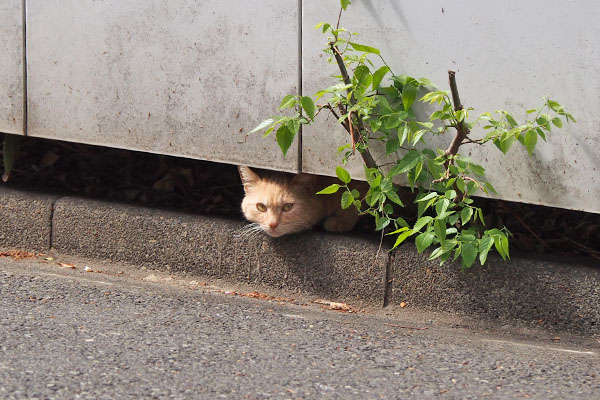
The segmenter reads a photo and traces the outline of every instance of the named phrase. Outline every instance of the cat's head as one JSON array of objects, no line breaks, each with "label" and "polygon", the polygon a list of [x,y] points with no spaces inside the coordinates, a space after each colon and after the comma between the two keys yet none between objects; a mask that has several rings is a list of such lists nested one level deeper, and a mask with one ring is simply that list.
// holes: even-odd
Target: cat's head
[{"label": "cat's head", "polygon": [[313,195],[315,191],[315,176],[306,174],[291,175],[287,174],[259,174],[248,167],[240,166],[239,171],[245,192],[245,196],[242,202],[242,210],[246,219],[259,225],[262,230],[272,237],[278,237],[283,235],[297,232],[311,228],[317,222]]}]

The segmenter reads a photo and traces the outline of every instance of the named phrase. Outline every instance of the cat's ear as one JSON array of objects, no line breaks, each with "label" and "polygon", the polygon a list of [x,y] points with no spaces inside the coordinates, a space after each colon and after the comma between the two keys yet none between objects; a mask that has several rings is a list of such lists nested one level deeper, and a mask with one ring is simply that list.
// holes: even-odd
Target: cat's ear
[{"label": "cat's ear", "polygon": [[246,166],[238,166],[238,170],[240,175],[241,180],[244,186],[244,190],[247,191],[249,186],[250,186],[256,183],[261,179],[259,175],[255,173],[252,169]]},{"label": "cat's ear", "polygon": [[312,194],[314,193],[316,185],[316,175],[300,173],[294,177],[291,181],[292,185],[300,187],[307,190]]}]

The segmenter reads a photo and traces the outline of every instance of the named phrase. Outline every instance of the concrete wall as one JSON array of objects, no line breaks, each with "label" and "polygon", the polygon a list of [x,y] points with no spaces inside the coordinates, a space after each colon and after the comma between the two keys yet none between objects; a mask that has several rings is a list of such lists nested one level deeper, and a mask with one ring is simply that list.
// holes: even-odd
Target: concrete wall
[{"label": "concrete wall", "polygon": [[23,38],[22,15],[22,0],[1,0],[0,5],[0,94],[0,132],[23,134]]},{"label": "concrete wall", "polygon": [[28,135],[234,163],[250,163],[265,167],[297,169],[296,152],[292,151],[287,159],[283,159],[273,140],[261,140],[260,134],[245,138],[244,132],[248,132],[275,109],[285,94],[297,91],[298,75],[298,7],[295,1],[261,0],[248,7],[248,1],[194,0],[118,1],[62,0],[27,0],[27,58],[29,127]]},{"label": "concrete wall", "polygon": [[[543,104],[543,95],[555,99],[577,118],[578,122],[550,134],[548,144],[540,140],[532,158],[517,142],[506,157],[492,144],[486,147],[466,146],[463,154],[469,154],[487,168],[487,175],[502,199],[591,211],[600,213],[600,46],[597,39],[600,35],[600,3],[590,0],[564,2],[556,0],[507,0],[500,2],[476,0],[450,1],[438,0],[410,1],[356,0],[342,16],[341,26],[360,34],[352,40],[378,47],[395,73],[430,78],[440,89],[448,90],[448,69],[456,70],[459,89],[463,105],[476,108],[473,113],[505,109],[524,120],[526,109],[535,108]],[[312,27],[320,21],[337,22],[337,0],[304,2],[303,21],[303,94],[311,94],[328,82],[327,75],[337,72],[336,66],[326,64],[324,55],[321,51],[327,37]],[[322,173],[331,171],[337,148],[348,142],[348,134],[330,119],[329,123],[322,123],[305,128],[303,138],[303,167],[306,171]],[[443,136],[435,144],[444,150],[452,138]],[[355,162],[351,169],[356,176],[362,174],[362,167]],[[473,138],[484,136],[481,129],[472,133]]]},{"label": "concrete wall", "polygon": [[[301,73],[302,93],[311,95],[320,86],[329,84],[328,75],[337,72],[321,51],[328,38],[312,28],[320,21],[336,23],[339,7],[339,0],[306,1],[257,0],[253,1],[185,0],[158,1],[26,0],[28,135],[285,170],[331,174],[339,161],[335,149],[348,141],[348,135],[329,118],[303,130],[301,166],[298,160],[298,140],[284,160],[273,138],[262,139],[260,134],[245,136],[258,122],[273,114],[283,95],[297,92]],[[548,143],[539,143],[532,158],[517,144],[505,158],[494,146],[468,148],[469,154],[487,167],[488,175],[503,199],[600,212],[600,120],[597,112],[600,108],[600,24],[600,3],[589,0],[564,2],[556,0],[453,1],[433,0],[423,1],[355,0],[343,16],[341,25],[361,33],[355,41],[378,46],[395,72],[431,78],[441,89],[447,89],[447,69],[455,69],[463,103],[478,112],[506,109],[523,118],[523,110],[541,105],[541,96],[556,97],[579,122],[552,134]],[[0,10],[3,57],[0,61],[0,89],[9,95],[0,98],[0,131],[21,133],[22,55],[21,0],[3,0]],[[350,169],[359,178],[362,169],[356,161]],[[445,149],[450,138],[442,138],[436,145]]]}]

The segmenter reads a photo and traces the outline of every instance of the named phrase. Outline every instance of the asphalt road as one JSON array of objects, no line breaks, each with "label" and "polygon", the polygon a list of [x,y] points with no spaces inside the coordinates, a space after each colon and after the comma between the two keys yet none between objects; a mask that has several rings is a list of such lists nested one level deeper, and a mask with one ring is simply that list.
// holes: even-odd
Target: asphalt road
[{"label": "asphalt road", "polygon": [[590,338],[568,343],[518,338],[506,333],[500,335],[426,324],[421,321],[362,312],[345,313],[322,309],[319,305],[300,300],[294,302],[249,298],[215,286],[205,285],[191,277],[175,277],[96,263],[90,266],[95,272],[85,272],[79,261],[75,269],[58,265],[55,260],[13,260],[2,256],[0,265],[0,399],[125,399],[129,398],[186,399],[360,399],[489,398],[600,399],[600,346]]}]

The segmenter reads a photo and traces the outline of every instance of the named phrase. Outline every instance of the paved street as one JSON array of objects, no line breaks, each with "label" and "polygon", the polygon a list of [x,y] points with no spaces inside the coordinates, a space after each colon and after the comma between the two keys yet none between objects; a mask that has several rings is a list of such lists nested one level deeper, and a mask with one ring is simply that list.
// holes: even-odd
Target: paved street
[{"label": "paved street", "polygon": [[371,399],[474,398],[600,399],[600,347],[595,339],[570,342],[513,338],[509,335],[471,332],[410,319],[366,312],[346,313],[327,310],[316,304],[235,295],[231,290],[219,289],[190,276],[180,277],[93,263],[89,267],[95,272],[84,272],[84,265],[78,262],[74,268],[41,259],[16,261],[2,256],[0,265],[0,399],[102,399],[143,398],[206,399],[221,398],[244,399]]}]

